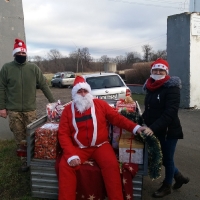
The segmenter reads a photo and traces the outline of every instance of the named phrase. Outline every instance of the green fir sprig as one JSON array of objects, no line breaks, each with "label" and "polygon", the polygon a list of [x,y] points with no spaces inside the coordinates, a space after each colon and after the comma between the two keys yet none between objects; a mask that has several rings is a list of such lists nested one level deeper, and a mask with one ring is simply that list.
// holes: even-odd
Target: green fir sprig
[{"label": "green fir sprig", "polygon": [[143,141],[144,142],[147,144],[148,148],[148,171],[149,177],[153,180],[157,179],[161,177],[162,161],[162,153],[160,143],[156,136],[155,135],[149,136],[145,135],[147,134],[141,133],[143,134],[138,135]]},{"label": "green fir sprig", "polygon": [[[151,179],[153,180],[157,179],[161,177],[162,159],[162,153],[160,143],[156,136],[155,135],[149,136],[147,136],[147,135],[143,133],[141,134],[136,135],[135,139],[143,142],[147,144],[148,148],[148,173]],[[144,124],[143,123],[143,119],[139,112],[127,112],[127,110],[121,110],[121,115],[122,115],[134,122],[140,125]]]}]

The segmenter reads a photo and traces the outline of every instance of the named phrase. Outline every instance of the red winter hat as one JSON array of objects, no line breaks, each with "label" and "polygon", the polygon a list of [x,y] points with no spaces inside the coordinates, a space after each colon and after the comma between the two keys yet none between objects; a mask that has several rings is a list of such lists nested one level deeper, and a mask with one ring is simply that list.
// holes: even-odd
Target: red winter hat
[{"label": "red winter hat", "polygon": [[73,98],[79,89],[86,89],[89,93],[91,92],[91,88],[90,86],[85,80],[82,76],[76,76],[76,78],[75,78],[72,90],[72,100]]},{"label": "red winter hat", "polygon": [[167,61],[160,58],[159,58],[151,64],[151,72],[152,74],[152,69],[162,69],[166,71],[168,75],[169,73],[169,65]]},{"label": "red winter hat", "polygon": [[25,52],[26,54],[27,51],[25,43],[21,40],[19,39],[15,39],[15,42],[13,50],[13,57],[15,53],[20,52]]}]

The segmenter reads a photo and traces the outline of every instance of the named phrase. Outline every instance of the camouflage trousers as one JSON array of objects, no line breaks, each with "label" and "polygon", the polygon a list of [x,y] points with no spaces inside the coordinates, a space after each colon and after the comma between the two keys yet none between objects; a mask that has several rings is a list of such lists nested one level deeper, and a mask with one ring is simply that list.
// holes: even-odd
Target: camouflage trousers
[{"label": "camouflage trousers", "polygon": [[15,141],[18,149],[19,145],[20,147],[20,143],[22,140],[26,140],[26,129],[27,125],[31,123],[37,119],[36,115],[36,111],[22,112],[8,111],[9,121],[9,126],[11,131],[13,132]]}]

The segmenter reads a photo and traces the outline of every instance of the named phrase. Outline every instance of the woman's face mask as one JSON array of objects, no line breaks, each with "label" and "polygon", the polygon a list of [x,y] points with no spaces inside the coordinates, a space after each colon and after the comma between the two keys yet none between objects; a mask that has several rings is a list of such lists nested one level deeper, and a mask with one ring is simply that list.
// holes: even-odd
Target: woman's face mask
[{"label": "woman's face mask", "polygon": [[160,75],[156,74],[152,74],[149,76],[155,80],[159,80],[164,79],[166,75]]},{"label": "woman's face mask", "polygon": [[156,68],[157,69],[152,69],[152,74],[149,76],[155,80],[159,80],[164,79],[167,74],[167,72],[165,70]]}]

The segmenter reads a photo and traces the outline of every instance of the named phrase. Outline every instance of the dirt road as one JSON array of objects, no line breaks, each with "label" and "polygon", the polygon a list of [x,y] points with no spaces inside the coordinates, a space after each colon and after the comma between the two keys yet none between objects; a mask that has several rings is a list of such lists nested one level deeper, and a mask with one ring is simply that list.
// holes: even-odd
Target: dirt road
[{"label": "dirt road", "polygon": [[[175,164],[180,170],[183,174],[189,176],[190,181],[187,185],[183,185],[182,188],[163,198],[163,200],[200,200],[200,188],[199,184],[200,178],[200,138],[199,134],[200,130],[200,110],[192,110],[180,109],[179,114],[183,129],[184,133],[184,140],[179,140],[175,157]],[[143,200],[152,200],[151,195],[154,191],[158,189],[159,185],[163,180],[163,176],[159,179],[154,181],[150,180],[148,176],[144,177],[143,190]],[[60,99],[64,103],[70,101],[71,97],[71,89],[65,88],[59,89],[61,88],[52,88],[52,91],[56,99]],[[46,113],[46,105],[48,102],[41,91],[39,89],[37,92],[37,103],[38,117],[40,117]]]},{"label": "dirt road", "polygon": [[[61,100],[61,104],[62,102],[63,104],[69,102],[71,99],[71,89],[65,88],[57,88],[51,87],[51,90],[56,100]],[[37,103],[37,114],[38,118],[44,115],[45,113],[46,115],[46,106],[48,103],[48,101],[40,89],[38,89],[37,92],[37,99],[36,97]]]}]

